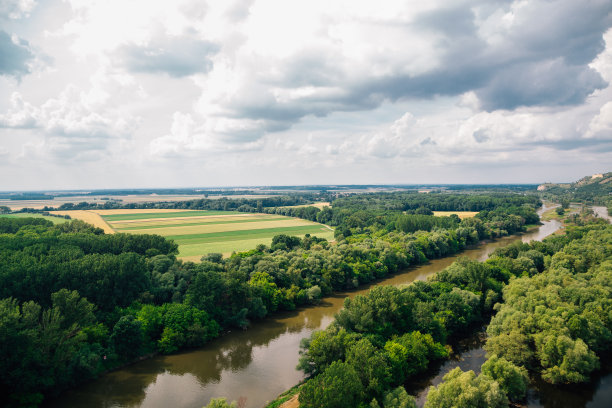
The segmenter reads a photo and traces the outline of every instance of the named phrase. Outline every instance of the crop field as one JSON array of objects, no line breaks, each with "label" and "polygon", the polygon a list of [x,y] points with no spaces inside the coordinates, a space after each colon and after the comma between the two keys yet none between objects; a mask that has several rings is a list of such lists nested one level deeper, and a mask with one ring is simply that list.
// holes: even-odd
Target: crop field
[{"label": "crop field", "polygon": [[[224,211],[170,210],[104,210],[82,211],[90,217],[95,216],[114,232],[140,234],[157,234],[174,240],[179,246],[179,258],[196,261],[204,254],[215,252],[228,255],[235,251],[246,251],[254,248],[259,244],[271,245],[273,235],[284,234],[303,237],[306,233],[333,240],[333,230],[326,226],[305,220],[276,215],[244,213]],[[77,211],[66,211],[74,218],[81,218]]]},{"label": "crop field", "polygon": [[113,234],[115,232],[103,219],[97,212],[86,210],[71,210],[67,211],[53,211],[54,214],[65,215],[69,215],[73,219],[79,219],[97,227],[103,229],[105,233],[109,234]]},{"label": "crop field", "polygon": [[433,211],[435,217],[436,216],[449,216],[452,214],[456,214],[460,219],[471,218],[475,216],[475,215],[479,213],[475,211]]},{"label": "crop field", "polygon": [[32,213],[18,213],[14,214],[0,214],[0,217],[24,218],[27,217],[39,218],[43,218],[52,222],[55,224],[58,224],[63,223],[68,221],[67,219],[63,219],[58,217],[46,216],[40,214]]}]

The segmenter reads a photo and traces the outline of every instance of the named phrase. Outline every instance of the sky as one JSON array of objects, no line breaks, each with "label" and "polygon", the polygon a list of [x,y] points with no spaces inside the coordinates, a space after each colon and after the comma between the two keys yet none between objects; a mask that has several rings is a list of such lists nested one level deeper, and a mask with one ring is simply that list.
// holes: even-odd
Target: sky
[{"label": "sky", "polygon": [[471,0],[333,1],[253,0],[249,1],[51,0],[0,0],[0,190],[133,188],[329,184],[535,183],[572,181],[594,173],[612,171],[612,2],[608,0]]}]

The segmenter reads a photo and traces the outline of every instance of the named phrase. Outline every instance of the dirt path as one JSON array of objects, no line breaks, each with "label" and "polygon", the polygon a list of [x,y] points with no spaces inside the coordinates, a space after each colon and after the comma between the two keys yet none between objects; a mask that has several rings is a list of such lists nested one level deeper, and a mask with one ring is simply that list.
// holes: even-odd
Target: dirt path
[{"label": "dirt path", "polygon": [[299,408],[299,402],[298,400],[299,394],[296,394],[290,399],[282,404],[279,408]]}]

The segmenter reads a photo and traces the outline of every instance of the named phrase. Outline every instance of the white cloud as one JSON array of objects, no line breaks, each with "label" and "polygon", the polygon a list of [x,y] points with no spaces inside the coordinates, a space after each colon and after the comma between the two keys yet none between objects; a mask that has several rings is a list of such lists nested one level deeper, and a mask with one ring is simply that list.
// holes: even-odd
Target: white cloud
[{"label": "white cloud", "polygon": [[586,135],[588,137],[596,136],[599,135],[610,138],[612,141],[612,102],[608,102],[601,107],[599,114],[592,119],[589,125],[589,129]]},{"label": "white cloud", "polygon": [[[320,177],[363,175],[361,182],[393,173],[399,177],[416,173],[407,170],[460,166],[525,164],[529,158],[552,164],[559,156],[579,167],[586,162],[604,162],[611,148],[610,105],[612,98],[612,3],[602,0],[584,3],[571,0],[423,2],[314,1],[299,3],[278,0],[153,2],[146,0],[69,0],[63,4],[24,1],[0,2],[1,7],[11,7],[22,20],[8,21],[0,47],[0,74],[0,141],[12,153],[23,151],[22,157],[36,156],[40,163],[57,158],[122,161],[129,148],[129,175],[167,169],[168,181],[185,164],[214,173],[213,163],[231,163],[235,170],[218,174],[227,183],[238,183],[231,174],[269,174],[268,184],[290,175],[273,170],[279,167],[295,169],[296,178],[317,174],[316,165],[327,170]],[[50,55],[46,70],[32,68],[32,61],[42,54]],[[537,177],[525,169],[522,178]]]},{"label": "white cloud", "polygon": [[35,7],[37,3],[35,0],[0,0],[0,18],[5,16],[9,18],[14,20],[23,18],[27,18]]},{"label": "white cloud", "polygon": [[137,124],[136,118],[122,115],[119,111],[102,107],[95,102],[97,95],[84,93],[74,86],[69,86],[56,98],[49,99],[39,107],[34,106],[24,100],[19,93],[14,93],[11,98],[12,107],[6,114],[0,115],[0,127],[18,129],[34,129],[42,131],[44,136],[44,143],[35,148],[27,150],[37,152],[38,156],[44,157],[48,155],[65,159],[79,159],[97,157],[101,157],[111,149],[121,144],[120,140],[130,138]]}]

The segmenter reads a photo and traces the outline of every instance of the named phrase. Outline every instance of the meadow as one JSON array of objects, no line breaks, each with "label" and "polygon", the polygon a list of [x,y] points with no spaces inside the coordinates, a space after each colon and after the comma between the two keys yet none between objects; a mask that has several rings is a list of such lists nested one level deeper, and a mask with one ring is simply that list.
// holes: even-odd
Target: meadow
[{"label": "meadow", "polygon": [[[307,234],[333,240],[333,230],[326,226],[306,220],[276,215],[222,211],[172,210],[144,210],[120,209],[114,210],[66,211],[61,214],[69,214],[74,218],[88,217],[91,223],[94,216],[98,218],[97,226],[119,233],[146,234],[157,234],[173,240],[179,245],[179,257],[186,260],[197,261],[205,254],[215,252],[229,256],[232,252],[248,251],[260,244],[270,245],[274,235],[283,234],[302,237]],[[100,220],[106,225],[100,225]]]},{"label": "meadow", "polygon": [[52,222],[55,224],[59,224],[67,221],[69,220],[57,217],[47,216],[39,214],[33,213],[15,213],[13,214],[0,214],[0,217],[21,218],[27,217],[36,218],[43,218]]}]

